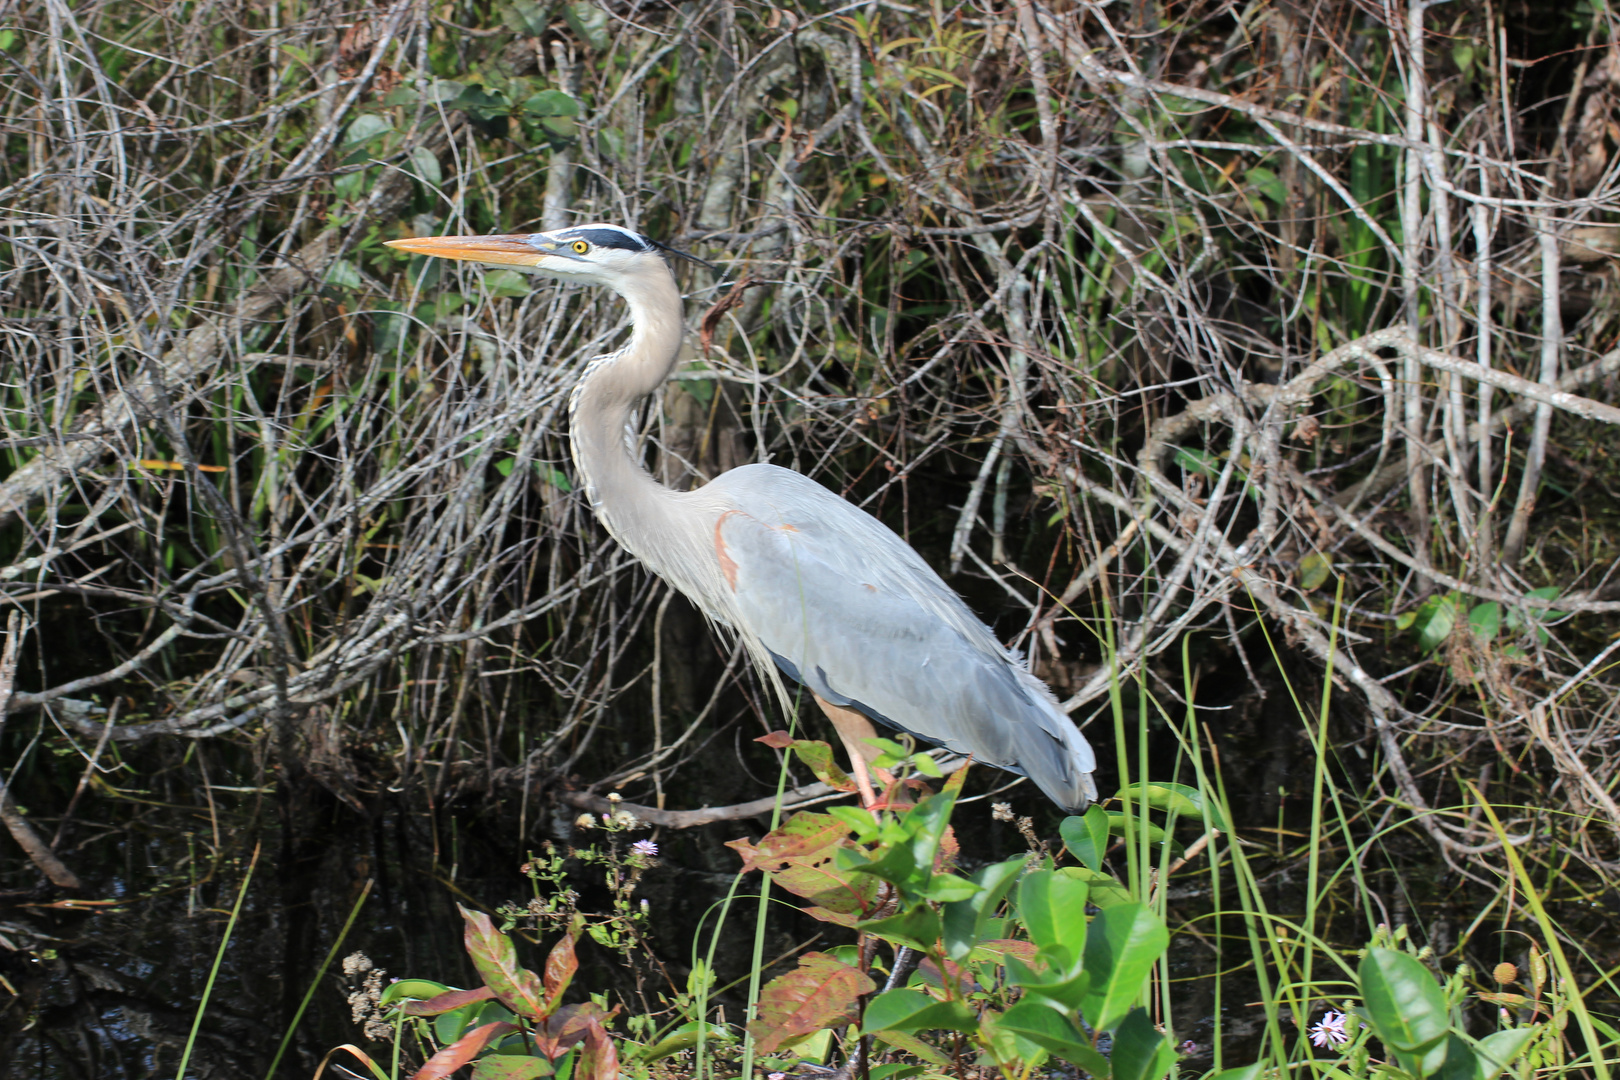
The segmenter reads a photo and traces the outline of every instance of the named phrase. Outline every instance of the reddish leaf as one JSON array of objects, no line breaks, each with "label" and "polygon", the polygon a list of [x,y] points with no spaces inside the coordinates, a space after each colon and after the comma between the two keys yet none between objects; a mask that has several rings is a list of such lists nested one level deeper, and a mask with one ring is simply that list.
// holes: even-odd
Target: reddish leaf
[{"label": "reddish leaf", "polygon": [[554,1009],[578,968],[575,947],[574,934],[570,932],[557,942],[549,954],[544,971],[544,984],[547,995],[547,1013]]},{"label": "reddish leaf", "polygon": [[537,1050],[554,1061],[584,1039],[593,1025],[601,1027],[619,1011],[617,1006],[610,1012],[605,1012],[592,1002],[562,1007],[531,1031]]},{"label": "reddish leaf", "polygon": [[504,1022],[493,1022],[481,1026],[434,1055],[413,1075],[412,1080],[442,1080],[467,1063],[495,1039],[520,1029],[516,1025]]},{"label": "reddish leaf", "polygon": [[582,1049],[573,1071],[573,1076],[585,1080],[619,1080],[619,1064],[615,1047],[611,1038],[600,1022],[593,1020],[586,1033]]},{"label": "reddish leaf", "polygon": [[825,953],[811,952],[802,956],[796,969],[771,981],[761,992],[757,1018],[748,1025],[759,1051],[767,1054],[786,1044],[827,1028],[854,1022],[858,997],[876,990],[875,984],[865,973]]},{"label": "reddish leaf", "polygon": [[553,1067],[543,1059],[525,1055],[491,1055],[479,1059],[473,1063],[472,1080],[535,1080],[539,1078],[554,1075]]},{"label": "reddish leaf", "polygon": [[999,962],[1001,957],[1010,955],[1020,960],[1028,966],[1033,967],[1039,962],[1039,951],[1035,945],[1028,941],[1009,939],[990,939],[978,943],[975,947],[976,952]]},{"label": "reddish leaf", "polygon": [[436,1016],[476,1002],[494,998],[494,991],[486,986],[470,990],[449,991],[429,999],[407,1001],[402,1007],[406,1015],[415,1016]]},{"label": "reddish leaf", "polygon": [[483,913],[460,907],[466,926],[464,935],[465,947],[481,977],[499,1000],[517,1015],[532,1020],[544,1019],[548,1011],[546,997],[539,976],[517,964],[515,949],[509,938],[495,929],[490,919]]},{"label": "reddish leaf", "polygon": [[848,826],[828,815],[801,812],[755,845],[746,840],[736,840],[729,843],[744,859],[744,871],[759,869],[768,873],[775,884],[836,914],[870,914],[875,908],[882,884],[874,876],[845,870],[837,866],[835,858],[838,849],[851,845]]},{"label": "reddish leaf", "polygon": [[824,783],[839,791],[856,791],[857,785],[837,762],[833,750],[829,744],[820,740],[794,739],[784,731],[775,731],[754,740],[775,749],[792,749],[803,763]]}]

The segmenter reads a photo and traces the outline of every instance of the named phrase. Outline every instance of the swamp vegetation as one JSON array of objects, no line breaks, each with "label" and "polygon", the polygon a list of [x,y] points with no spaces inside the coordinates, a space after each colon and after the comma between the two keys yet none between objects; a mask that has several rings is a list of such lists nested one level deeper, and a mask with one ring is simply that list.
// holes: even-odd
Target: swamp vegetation
[{"label": "swamp vegetation", "polygon": [[[864,1025],[871,1076],[1197,1075],[1252,1066],[1321,1076],[1607,1075],[1619,1037],[1620,795],[1617,375],[1620,371],[1620,47],[1603,0],[1346,0],[741,3],[711,0],[0,0],[0,819],[0,1077],[310,1076],[339,1043],[404,1076],[504,1007],[530,1062],[493,1075],[730,1076],[846,1059]],[[629,225],[712,263],[682,266],[691,355],[643,422],[646,462],[666,484],[689,485],[751,460],[793,467],[873,512],[911,542],[1046,679],[1100,752],[1102,809],[1065,820],[1013,777],[971,767],[911,812],[876,820],[823,806],[840,785],[763,683],[687,604],[616,548],[574,490],[564,406],[585,363],[622,340],[625,312],[611,295],[402,255],[382,242],[408,235],[534,231],[600,219]],[[506,989],[404,1026],[395,1004],[481,983]],[[905,943],[926,953],[920,982],[874,985]],[[823,1013],[748,1011],[794,980]],[[844,902],[801,892],[803,868],[834,869]]]}]

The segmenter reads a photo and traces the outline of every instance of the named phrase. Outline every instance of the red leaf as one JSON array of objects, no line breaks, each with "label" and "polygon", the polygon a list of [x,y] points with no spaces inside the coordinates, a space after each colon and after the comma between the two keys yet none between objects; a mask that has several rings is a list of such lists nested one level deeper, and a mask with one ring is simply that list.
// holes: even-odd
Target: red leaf
[{"label": "red leaf", "polygon": [[586,1033],[582,1050],[574,1069],[573,1075],[584,1080],[619,1080],[619,1065],[616,1050],[611,1038],[601,1023],[593,1020]]},{"label": "red leaf", "polygon": [[573,933],[568,933],[556,944],[548,955],[544,971],[544,984],[547,995],[547,1013],[554,1009],[578,968]]},{"label": "red leaf", "polygon": [[827,1028],[855,1021],[858,997],[876,990],[875,984],[865,973],[825,953],[811,952],[802,956],[796,969],[771,981],[761,992],[757,1018],[748,1025],[759,1052],[768,1054],[785,1044]]},{"label": "red leaf", "polygon": [[412,1016],[435,1016],[476,1002],[493,998],[495,993],[487,986],[469,990],[449,991],[429,999],[407,1001],[403,1007],[404,1014]]},{"label": "red leaf", "polygon": [[840,848],[851,846],[849,827],[832,816],[801,812],[755,845],[746,840],[736,840],[727,844],[743,856],[745,872],[756,868],[765,871],[777,885],[834,913],[868,915],[875,909],[882,882],[872,876],[838,868],[835,857]]},{"label": "red leaf", "polygon": [[754,740],[775,749],[792,749],[803,763],[824,783],[840,791],[856,791],[857,785],[836,761],[835,753],[829,744],[820,740],[794,739],[784,731],[775,731]]},{"label": "red leaf", "polygon": [[412,1080],[443,1080],[474,1057],[494,1039],[520,1029],[515,1025],[499,1021],[483,1025],[436,1053],[413,1075]]},{"label": "red leaf", "polygon": [[515,949],[509,938],[495,929],[488,915],[459,906],[466,924],[464,939],[467,951],[480,975],[497,998],[517,1015],[532,1020],[544,1019],[548,1011],[546,997],[539,976],[517,964]]},{"label": "red leaf", "polygon": [[593,1024],[601,1027],[619,1011],[617,1006],[610,1012],[605,1012],[592,1002],[562,1007],[531,1031],[537,1050],[554,1061],[584,1039]]},{"label": "red leaf", "polygon": [[531,1080],[554,1075],[552,1067],[543,1059],[525,1055],[491,1055],[479,1059],[473,1063],[472,1080]]}]

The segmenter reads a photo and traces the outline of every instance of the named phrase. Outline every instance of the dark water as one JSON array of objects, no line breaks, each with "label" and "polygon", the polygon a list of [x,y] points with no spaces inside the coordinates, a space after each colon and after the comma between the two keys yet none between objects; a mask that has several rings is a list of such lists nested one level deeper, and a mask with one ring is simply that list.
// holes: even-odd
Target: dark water
[{"label": "dark water", "polygon": [[[60,849],[85,886],[77,899],[96,902],[71,909],[12,848],[0,866],[0,993],[0,1078],[173,1077],[237,895],[244,901],[205,1011],[187,1074],[198,1077],[263,1077],[289,1029],[294,1033],[275,1076],[309,1077],[330,1048],[364,1041],[350,1014],[341,957],[360,950],[392,977],[418,977],[466,987],[476,981],[462,949],[457,903],[486,910],[531,898],[535,888],[518,867],[545,843],[602,841],[601,833],[573,835],[576,810],[538,793],[525,807],[515,798],[479,798],[434,807],[423,792],[378,790],[362,799],[341,799],[304,777],[292,796],[274,782],[246,791],[203,790],[204,774],[222,772],[217,754],[204,769],[194,753],[171,750],[177,758],[146,763],[144,787],[87,795]],[[647,905],[652,955],[626,958],[586,941],[573,996],[608,990],[632,1012],[657,1009],[660,995],[684,984],[695,946],[714,943],[722,982],[748,974],[754,904],[738,904],[717,936],[713,908],[730,887],[738,859],[724,841],[763,833],[765,822],[750,820],[655,835],[661,855],[635,893]],[[1298,724],[1270,698],[1240,700],[1215,711],[1227,784],[1262,877],[1262,897],[1275,912],[1298,911],[1305,883],[1302,844],[1311,763]],[[1173,1023],[1177,1040],[1190,1042],[1189,1068],[1207,1068],[1218,1014],[1230,1066],[1256,1041],[1262,1016],[1243,918],[1214,915],[1202,861],[1171,882],[1171,926],[1190,925],[1172,939]],[[1397,835],[1363,859],[1367,894],[1338,893],[1325,907],[1328,937],[1348,949],[1364,944],[1371,922],[1412,923],[1419,934],[1456,935],[1488,897],[1449,872],[1422,843]],[[1015,828],[991,819],[988,800],[962,805],[955,822],[967,867],[1026,850]],[[779,957],[821,934],[813,949],[845,942],[850,936],[777,904],[765,956]],[[575,864],[569,881],[585,910],[604,910],[610,899],[599,869]],[[1055,838],[1059,818],[1022,786],[1005,797],[1036,818],[1040,835]],[[538,968],[555,934],[520,945],[521,959]],[[19,788],[41,806],[66,797],[58,785]],[[1495,963],[1490,943],[1483,934],[1470,955],[1475,963]],[[720,998],[731,1021],[743,1015],[739,991]],[[1174,741],[1161,732],[1152,753],[1174,762]],[[1339,869],[1344,851],[1324,852],[1324,871]],[[969,790],[1004,778],[981,768]],[[315,993],[294,1029],[293,1018],[313,985]],[[342,929],[363,894],[365,899],[346,937]],[[47,836],[57,824],[41,813],[38,823]],[[249,774],[250,754],[233,771]]]}]

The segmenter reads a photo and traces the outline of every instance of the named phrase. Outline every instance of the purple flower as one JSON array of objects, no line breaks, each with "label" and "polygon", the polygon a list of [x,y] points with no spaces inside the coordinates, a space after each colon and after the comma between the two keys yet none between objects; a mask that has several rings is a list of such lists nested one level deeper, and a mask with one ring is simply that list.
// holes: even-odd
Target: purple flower
[{"label": "purple flower", "polygon": [[645,857],[649,857],[656,856],[658,852],[657,844],[653,841],[644,839],[635,842],[631,845],[631,849],[634,854]]},{"label": "purple flower", "polygon": [[1346,1016],[1342,1013],[1330,1011],[1323,1016],[1309,1031],[1311,1042],[1319,1048],[1336,1048],[1342,1046],[1350,1040],[1346,1028]]}]

